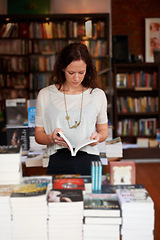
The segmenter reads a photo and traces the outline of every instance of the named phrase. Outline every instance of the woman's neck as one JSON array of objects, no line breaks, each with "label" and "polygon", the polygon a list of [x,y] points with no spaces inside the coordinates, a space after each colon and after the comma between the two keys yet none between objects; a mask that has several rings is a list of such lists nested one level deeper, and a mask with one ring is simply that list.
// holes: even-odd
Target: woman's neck
[{"label": "woman's neck", "polygon": [[68,85],[64,83],[61,87],[60,89],[59,89],[59,85],[56,85],[57,89],[62,92],[69,95],[74,95],[79,94],[87,90],[87,88],[83,87],[83,85],[82,84],[75,88]]}]

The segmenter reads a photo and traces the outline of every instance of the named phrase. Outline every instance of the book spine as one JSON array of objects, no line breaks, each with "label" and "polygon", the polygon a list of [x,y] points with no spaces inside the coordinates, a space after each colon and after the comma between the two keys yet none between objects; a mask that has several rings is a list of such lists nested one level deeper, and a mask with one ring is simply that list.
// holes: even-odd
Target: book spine
[{"label": "book spine", "polygon": [[92,193],[94,193],[95,189],[95,163],[96,162],[92,161],[91,166],[91,175],[92,189]]},{"label": "book spine", "polygon": [[102,181],[102,164],[100,160],[98,163],[99,167],[98,165],[98,193],[101,193]]},{"label": "book spine", "polygon": [[96,161],[95,164],[95,187],[94,192],[97,193],[98,193],[98,180],[99,166],[98,161]]}]

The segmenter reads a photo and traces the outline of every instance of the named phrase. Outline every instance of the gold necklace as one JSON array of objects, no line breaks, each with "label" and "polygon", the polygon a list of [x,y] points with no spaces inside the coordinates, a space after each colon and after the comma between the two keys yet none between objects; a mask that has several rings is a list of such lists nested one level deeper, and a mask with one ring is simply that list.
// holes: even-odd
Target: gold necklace
[{"label": "gold necklace", "polygon": [[70,116],[69,117],[67,107],[65,93],[64,91],[64,101],[65,105],[66,115],[65,119],[67,120],[69,128],[71,129],[76,128],[80,125],[82,116],[82,112],[83,100],[83,87],[82,90],[82,99],[81,103],[80,116],[80,118],[78,124],[76,120],[75,122],[76,123],[72,126],[71,127],[69,122]]}]

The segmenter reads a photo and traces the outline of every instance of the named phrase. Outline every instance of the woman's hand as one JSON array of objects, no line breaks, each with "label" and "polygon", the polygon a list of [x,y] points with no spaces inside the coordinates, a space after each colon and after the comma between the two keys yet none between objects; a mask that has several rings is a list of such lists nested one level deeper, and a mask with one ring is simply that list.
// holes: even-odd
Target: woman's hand
[{"label": "woman's hand", "polygon": [[98,144],[100,139],[100,134],[96,132],[92,133],[92,134],[90,138],[90,139],[94,139],[97,141],[88,145],[93,146],[94,146]]},{"label": "woman's hand", "polygon": [[68,146],[64,140],[62,140],[64,139],[60,137],[58,133],[59,131],[63,133],[64,134],[63,130],[60,128],[55,128],[55,129],[49,136],[49,138],[52,144],[53,143],[58,144],[62,146],[68,147]]}]

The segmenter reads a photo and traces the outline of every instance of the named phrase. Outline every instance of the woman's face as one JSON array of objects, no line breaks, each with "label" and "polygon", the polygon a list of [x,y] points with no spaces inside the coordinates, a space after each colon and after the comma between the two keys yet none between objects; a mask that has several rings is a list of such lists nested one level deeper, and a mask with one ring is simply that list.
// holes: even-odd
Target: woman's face
[{"label": "woman's face", "polygon": [[86,72],[87,65],[86,64],[83,60],[76,60],[78,61],[73,61],[63,70],[65,74],[66,82],[69,86],[73,87],[77,87],[80,86],[85,76]]}]

